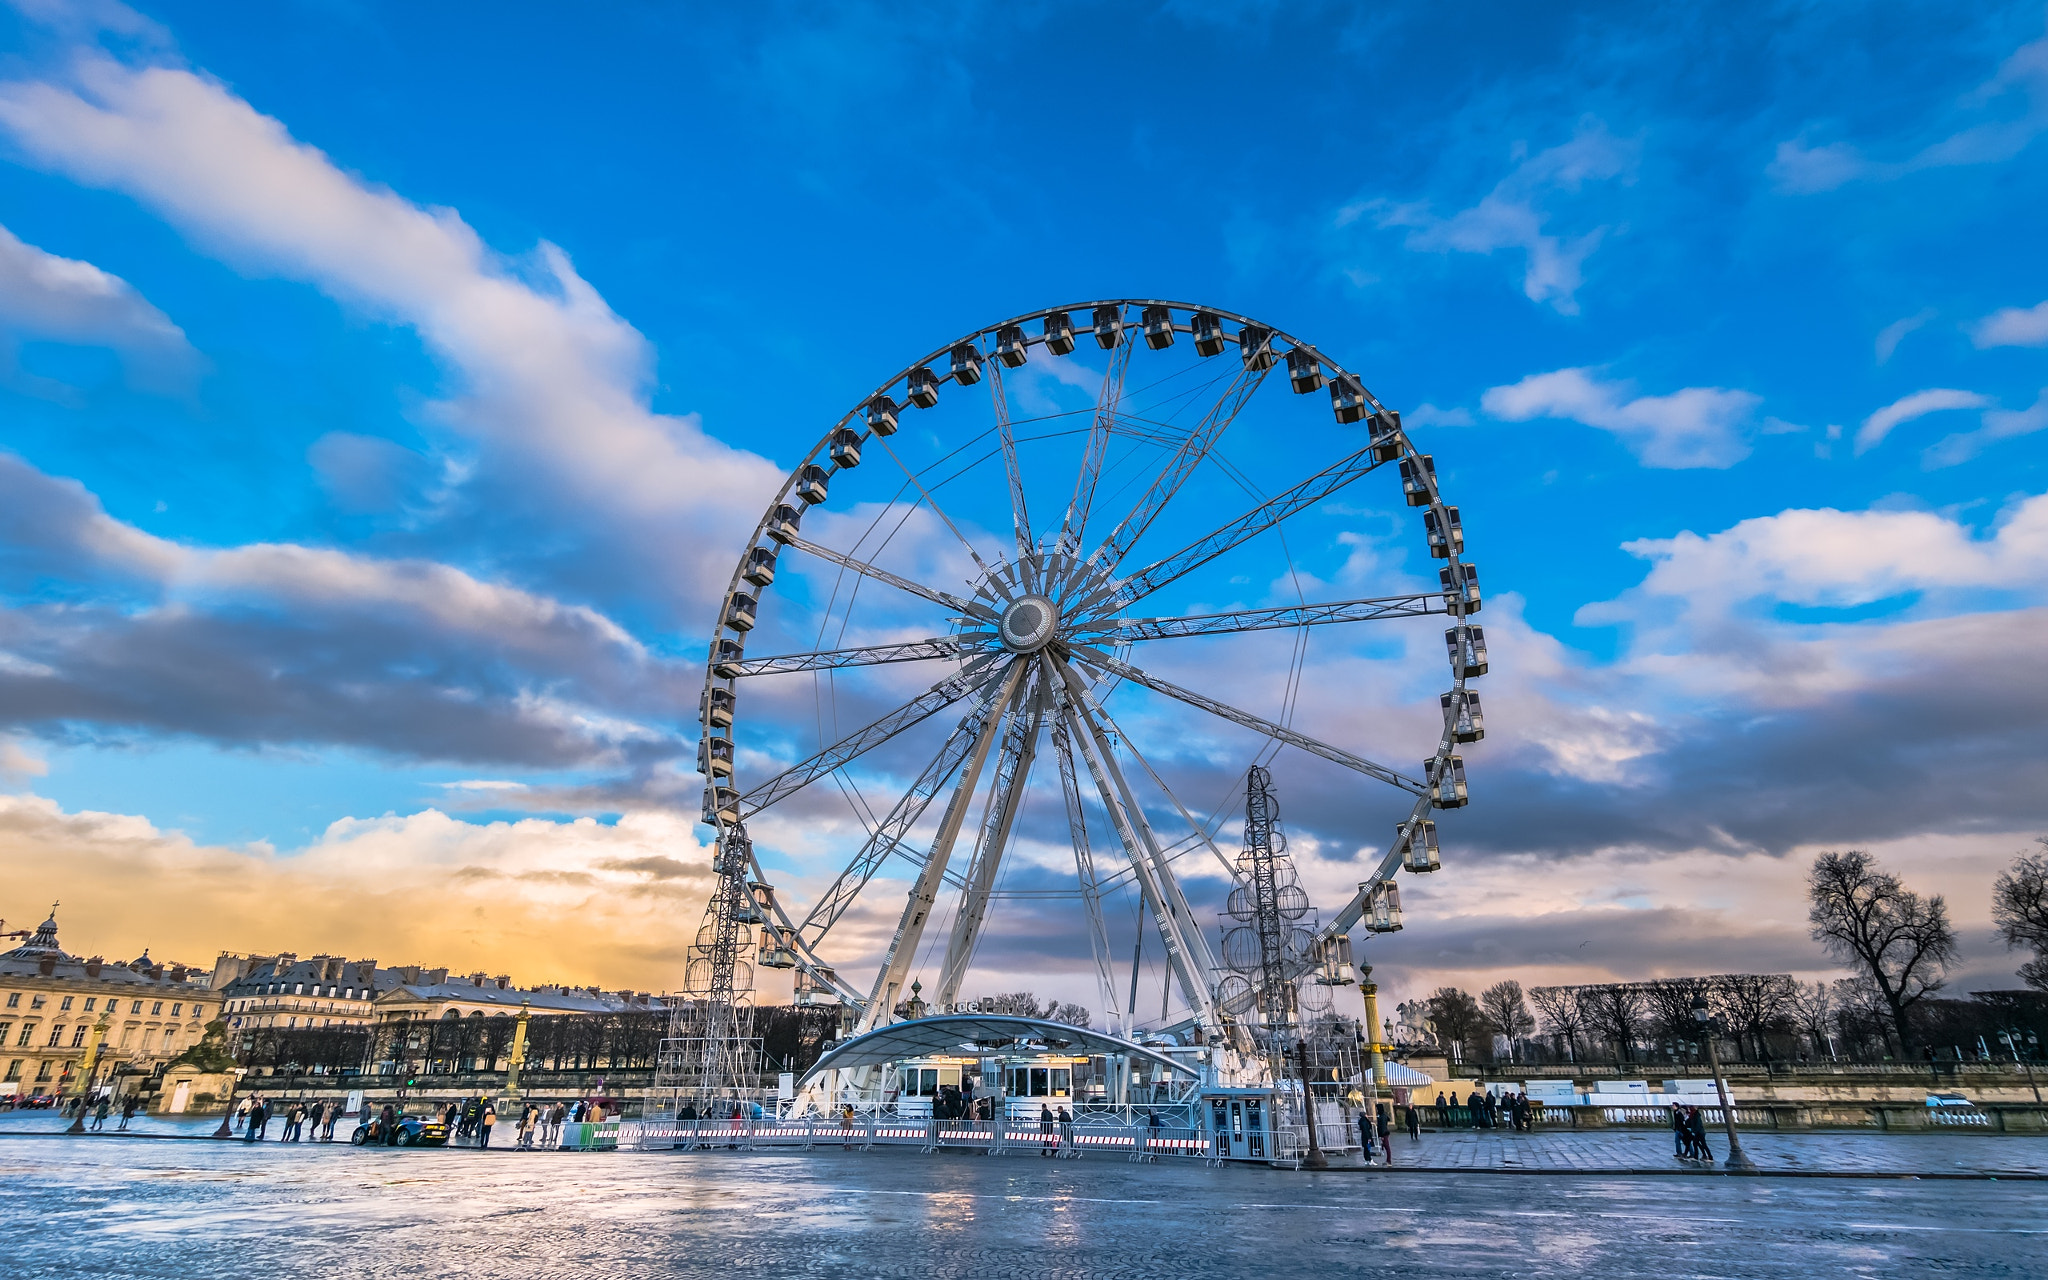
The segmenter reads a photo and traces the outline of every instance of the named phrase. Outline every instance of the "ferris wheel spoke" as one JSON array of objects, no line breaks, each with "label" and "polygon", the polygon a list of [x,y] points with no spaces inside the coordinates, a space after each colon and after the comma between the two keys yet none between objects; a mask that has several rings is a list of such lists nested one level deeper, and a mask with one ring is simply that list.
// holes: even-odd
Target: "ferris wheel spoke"
[{"label": "ferris wheel spoke", "polygon": [[1097,968],[1099,988],[1110,1026],[1117,1027],[1123,1023],[1116,1002],[1112,961],[1101,903],[1103,889],[1094,862],[1067,723],[1065,683],[1055,678],[1048,661],[1041,659],[1041,666],[1053,695],[1055,709],[1051,731],[1076,867],[1076,876],[1087,919],[1092,954]]},{"label": "ferris wheel spoke", "polygon": [[1181,687],[1116,659],[1091,651],[1081,650],[1075,652],[1075,660],[1143,686],[1263,735],[1275,741],[1294,746],[1418,796],[1426,793],[1428,784],[1407,777],[1374,762],[1325,743],[1282,725]]},{"label": "ferris wheel spoke", "polygon": [[971,650],[956,637],[932,637],[917,641],[745,659],[720,664],[720,673],[736,677],[795,673],[958,657]]},{"label": "ferris wheel spoke", "polygon": [[1204,537],[1134,573],[1108,589],[1101,601],[1084,601],[1084,607],[1123,608],[1156,591],[1233,548],[1323,500],[1385,463],[1376,458],[1373,445],[1366,447],[1256,507]]},{"label": "ferris wheel spoke", "polygon": [[[1091,704],[1091,714],[1120,741],[1124,750],[1137,762],[1154,784],[1173,806],[1199,843],[1206,847],[1213,856],[1227,879],[1234,884],[1243,877],[1236,864],[1215,844],[1206,826],[1183,805],[1161,776],[1138,750],[1131,735],[1124,731],[1097,701]],[[1164,860],[1170,864],[1172,857]]]},{"label": "ferris wheel spoke", "polygon": [[982,686],[982,692],[923,771],[872,832],[857,855],[809,911],[795,932],[807,947],[818,946],[893,852],[907,857],[922,869],[926,859],[903,848],[902,841],[924,814],[933,800],[960,768],[990,715],[994,715],[1003,684],[993,679]]},{"label": "ferris wheel spoke", "polygon": [[1008,403],[999,362],[992,362],[988,367],[992,405],[1005,469],[1020,567],[1028,562],[1034,548],[1020,467],[1011,422]]},{"label": "ferris wheel spoke", "polygon": [[1238,371],[1220,398],[1183,441],[1133,509],[1089,558],[1088,565],[1111,570],[1120,563],[1184,484],[1265,379],[1267,369]]},{"label": "ferris wheel spoke", "polygon": [[813,756],[739,796],[742,819],[752,817],[891,738],[985,686],[992,677],[982,674],[976,676],[956,675],[939,682],[923,694]]},{"label": "ferris wheel spoke", "polygon": [[979,608],[952,594],[926,586],[845,554],[798,537],[791,537],[787,545],[837,565],[858,575],[871,578],[957,612],[984,615],[989,613],[985,606]]},{"label": "ferris wheel spoke", "polygon": [[1100,725],[1090,717],[1086,692],[1072,669],[1055,664],[1067,690],[1066,713],[1103,804],[1116,828],[1146,904],[1152,908],[1154,922],[1186,1001],[1204,1027],[1214,1034],[1222,1033],[1212,1002],[1217,965],[1201,932],[1116,761]]},{"label": "ferris wheel spoke", "polygon": [[954,918],[937,990],[938,1004],[953,1005],[979,940],[989,900],[1031,773],[1044,718],[1042,688],[1035,688],[1039,675],[1034,667],[1028,676],[1024,706],[1012,713],[1002,736],[997,768],[983,816],[981,835],[966,873],[960,906]]},{"label": "ferris wheel spoke", "polygon": [[[994,713],[986,718],[969,751],[923,867],[917,877],[881,965],[860,1024],[862,1032],[889,1022],[934,906],[970,803],[1003,716]],[[1010,664],[994,706],[999,710],[1008,707],[1017,693],[1027,666],[1020,661]]]},{"label": "ferris wheel spoke", "polygon": [[1450,612],[1441,593],[1422,593],[1347,601],[1170,618],[1115,619],[1075,627],[1074,640],[1080,644],[1123,643],[1158,639],[1249,632],[1263,630],[1443,614]]},{"label": "ferris wheel spoke", "polygon": [[903,472],[909,485],[916,489],[922,500],[960,543],[981,573],[985,576],[990,572],[990,568],[919,477],[889,444],[885,437],[879,441],[885,450]]},{"label": "ferris wheel spoke", "polygon": [[1063,520],[1058,543],[1059,553],[1070,557],[1078,554],[1110,442],[1118,424],[1118,413],[1126,375],[1137,332],[1125,326],[1108,363],[1073,496]]}]

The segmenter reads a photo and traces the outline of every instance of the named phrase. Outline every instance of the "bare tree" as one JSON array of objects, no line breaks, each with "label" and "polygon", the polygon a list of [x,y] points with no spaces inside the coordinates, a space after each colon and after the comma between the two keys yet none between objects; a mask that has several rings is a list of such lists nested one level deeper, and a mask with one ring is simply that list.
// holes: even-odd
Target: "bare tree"
[{"label": "bare tree", "polygon": [[1832,991],[1826,982],[1816,981],[1811,983],[1795,983],[1791,996],[1791,1013],[1802,1031],[1811,1039],[1816,1055],[1826,1053],[1832,1056],[1828,1040],[1836,1007]]},{"label": "bare tree", "polygon": [[1738,1037],[1747,1036],[1759,1060],[1769,1059],[1767,1036],[1774,1032],[1782,1032],[1788,1025],[1797,984],[1788,974],[1729,974],[1712,979],[1721,1010]]},{"label": "bare tree", "polygon": [[1636,1048],[1646,1021],[1645,1003],[1640,989],[1630,984],[1604,984],[1579,988],[1579,1004],[1585,1015],[1589,1028],[1615,1045],[1618,1058],[1624,1061],[1634,1061]]},{"label": "bare tree", "polygon": [[1479,998],[1479,1004],[1486,1023],[1495,1033],[1510,1040],[1510,1059],[1515,1059],[1520,1041],[1536,1029],[1536,1021],[1529,1011],[1521,984],[1512,980],[1504,980],[1486,989]]},{"label": "bare tree", "polygon": [[1528,997],[1543,1017],[1546,1031],[1552,1037],[1561,1039],[1570,1060],[1577,1062],[1579,1038],[1586,1028],[1586,1018],[1580,1006],[1577,988],[1553,986],[1533,988]]},{"label": "bare tree", "polygon": [[[2048,853],[2029,855],[2017,855],[2012,866],[1998,877],[1993,890],[1992,915],[2009,949],[2031,948],[2035,958],[2021,965],[2017,973],[2028,985],[2048,992]],[[2039,837],[2037,842],[2048,850],[2048,837]]]},{"label": "bare tree", "polygon": [[1462,1053],[1473,1044],[1475,1034],[1485,1029],[1486,1023],[1478,1004],[1470,994],[1453,987],[1437,989],[1428,999],[1429,1017],[1439,1041],[1447,1050]]},{"label": "bare tree", "polygon": [[1815,860],[1808,879],[1811,933],[1838,962],[1859,967],[1876,987],[1889,1010],[1902,1055],[1910,1042],[1909,1015],[1913,1006],[1942,988],[1944,971],[1958,956],[1955,936],[1941,895],[1923,899],[1893,875],[1879,870],[1867,852],[1823,853]]},{"label": "bare tree", "polygon": [[1047,1020],[1080,1028],[1087,1028],[1091,1022],[1092,1015],[1089,1009],[1077,1003],[1067,1002],[1054,1005],[1049,1002],[1048,1011],[1043,1015]]}]

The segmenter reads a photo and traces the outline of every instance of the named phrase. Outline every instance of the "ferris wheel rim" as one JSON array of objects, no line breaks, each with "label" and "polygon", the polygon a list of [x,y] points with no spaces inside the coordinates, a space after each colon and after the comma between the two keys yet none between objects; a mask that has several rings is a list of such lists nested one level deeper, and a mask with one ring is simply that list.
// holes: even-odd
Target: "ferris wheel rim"
[{"label": "ferris wheel rim", "polygon": [[[1172,300],[1144,298],[1120,298],[1091,300],[1037,309],[975,329],[955,340],[937,347],[920,359],[907,365],[862,398],[844,415],[833,423],[819,440],[785,476],[783,483],[771,498],[763,517],[746,543],[724,595],[713,627],[705,669],[704,706],[710,703],[713,689],[732,684],[732,680],[719,674],[721,643],[736,634],[732,628],[728,606],[735,596],[742,593],[750,559],[761,546],[779,509],[789,506],[792,494],[796,493],[808,470],[818,470],[821,458],[829,456],[836,441],[879,402],[894,405],[893,392],[900,387],[906,388],[906,402],[896,410],[907,411],[912,403],[907,390],[921,373],[937,379],[935,384],[954,381],[954,374],[930,375],[932,366],[971,346],[987,366],[1000,391],[1000,365],[981,348],[994,334],[1007,338],[1020,333],[1023,325],[1036,321],[1046,324],[1047,332],[1040,335],[1022,335],[1020,342],[1025,350],[1034,345],[1050,345],[1051,317],[1079,312],[1094,312],[1100,308],[1116,308],[1119,316],[1118,341],[1114,346],[1105,343],[1113,359],[1135,348],[1138,330],[1128,319],[1132,309],[1137,308],[1149,318],[1151,309],[1164,308],[1171,331],[1178,333],[1194,333],[1197,319],[1204,316],[1217,323],[1226,322],[1238,325],[1240,343],[1247,329],[1256,331],[1267,348],[1267,362],[1260,370],[1273,367],[1294,350],[1305,351],[1318,369],[1327,370],[1325,384],[1345,379],[1370,408],[1369,422],[1378,423],[1389,413],[1384,404],[1365,387],[1363,381],[1324,354],[1319,347],[1298,338],[1291,332],[1228,309]],[[987,609],[977,615],[971,601],[952,594],[924,589],[897,576],[884,573],[872,566],[831,552],[828,548],[797,538],[775,540],[786,546],[840,560],[842,571],[850,569],[860,576],[873,577],[902,586],[966,618],[979,617],[985,622],[995,622],[1006,657],[983,664],[979,679],[968,680],[957,674],[935,686],[928,694],[936,703],[920,720],[960,701],[971,701],[999,683],[998,673],[1019,669],[1041,650],[1057,627],[1059,604],[1034,592],[1028,594],[1052,607],[1054,620],[1045,624],[1042,635],[1036,626],[1020,628],[1035,634],[1018,638],[1019,647],[1012,645],[1006,624],[1020,613],[1018,598],[1006,601],[1006,612],[993,618],[986,616]],[[1400,824],[1401,834],[1375,871],[1372,879],[1361,885],[1360,899],[1371,885],[1389,879],[1411,830],[1433,806],[1428,788],[1435,786],[1435,771],[1454,755],[1456,743],[1454,729],[1466,692],[1467,676],[1463,667],[1454,664],[1452,687],[1447,700],[1443,735],[1425,768],[1426,779],[1421,784],[1402,777],[1396,784],[1410,783],[1402,788],[1418,795],[1407,821]],[[770,912],[789,938],[811,963],[801,967],[822,970],[843,997],[859,998],[857,992],[837,978],[836,971],[803,939],[801,928],[790,918],[779,900],[770,904]],[[1099,664],[1091,657],[1082,660],[1100,674],[1132,679],[1173,697],[1175,686],[1156,677],[1147,678],[1143,671],[1115,658]],[[912,642],[900,658],[876,660],[913,660],[965,655],[965,649],[955,640],[948,654],[946,637],[934,637],[928,640]],[[716,791],[716,776],[707,777],[707,812],[710,824],[723,841],[729,828],[743,825],[737,820],[728,824],[720,805],[713,802],[711,793]],[[1427,506],[1448,527],[1456,518],[1456,508],[1446,507],[1432,471],[1427,478]],[[1399,446],[1396,456],[1405,464],[1421,457],[1406,433],[1398,424],[1398,415],[1393,415],[1392,439]],[[1358,918],[1358,900],[1338,914],[1324,930],[1324,934],[1347,931]],[[1464,575],[1463,565],[1470,564],[1460,542],[1450,548],[1449,554],[1435,558],[1447,561],[1447,571]],[[1005,459],[1009,463],[1014,507],[1021,515],[1022,499],[1016,492],[1014,446],[1009,444],[1008,423],[1003,421],[1004,443],[1012,452]],[[1473,602],[1462,610],[1450,611],[1462,626],[1469,613],[1477,611],[1475,583]],[[756,880],[761,878],[760,866],[749,841],[746,854]],[[915,473],[899,458],[911,485],[917,485],[926,500],[932,498],[918,483]],[[1025,530],[1020,525],[1018,557],[1019,566],[1029,553],[1023,540]],[[1398,601],[1403,597],[1383,597],[1376,601],[1339,602],[1347,605],[1364,606],[1389,601]],[[860,437],[862,446],[880,435],[886,445],[886,433],[871,429]],[[985,580],[993,575],[968,543],[969,552],[984,571]],[[773,804],[772,799],[739,816],[750,817]],[[820,768],[813,778],[835,771],[849,761],[843,761],[829,768]],[[879,740],[885,740],[910,727],[905,724],[884,734]],[[1183,324],[1173,321],[1173,312],[1187,313],[1189,323]],[[951,522],[933,499],[931,508],[950,526]],[[1073,350],[1072,335],[1089,333],[1087,328],[1072,328],[1068,350]],[[826,655],[813,653],[805,655],[790,655],[795,658],[818,659]],[[958,379],[963,386],[980,379],[978,365],[975,379]],[[1422,592],[1411,598],[1426,598],[1444,593]],[[1298,620],[1291,623],[1275,622],[1270,625],[1306,625]],[[1107,625],[1098,620],[1094,630],[1103,630]],[[867,646],[862,652],[872,653],[879,646]],[[1354,618],[1331,618],[1336,621],[1361,620]],[[1285,610],[1245,611],[1279,613]],[[1098,712],[1100,718],[1107,720],[1107,712]],[[1253,367],[1246,357],[1247,372]],[[1280,349],[1279,343],[1287,344],[1285,352]],[[1368,470],[1376,469],[1380,462],[1375,462]],[[1194,702],[1198,708],[1205,709],[1200,702]],[[705,732],[708,737],[711,731],[708,724]],[[798,511],[810,509],[808,503]],[[1272,722],[1261,722],[1269,728]],[[799,786],[813,779],[804,779]],[[1162,620],[1148,619],[1156,624]],[[1193,619],[1176,620],[1187,623]],[[1251,389],[1257,389],[1256,379]],[[1394,780],[1383,776],[1382,781]],[[1326,605],[1317,608],[1333,608]]]}]

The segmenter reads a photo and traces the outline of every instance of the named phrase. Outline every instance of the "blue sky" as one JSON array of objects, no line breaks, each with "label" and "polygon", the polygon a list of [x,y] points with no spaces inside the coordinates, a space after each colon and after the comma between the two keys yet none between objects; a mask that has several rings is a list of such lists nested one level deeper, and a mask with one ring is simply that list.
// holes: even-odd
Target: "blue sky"
[{"label": "blue sky", "polygon": [[[662,831],[692,857],[695,660],[728,568],[777,476],[879,381],[928,349],[1003,317],[1079,298],[1149,296],[1209,302],[1301,333],[1360,373],[1435,454],[1497,600],[1495,734],[1472,752],[1476,805],[1444,825],[1485,887],[1423,884],[1442,920],[1387,944],[1398,963],[1455,974],[1586,961],[1503,939],[1587,931],[1598,971],[1735,964],[1759,947],[1775,966],[1817,968],[1796,911],[1732,928],[1784,894],[1815,847],[1869,844],[1954,901],[1976,971],[2009,983],[1980,899],[1996,864],[2047,823],[2048,692],[2030,667],[2047,579],[2048,11],[2039,5],[1642,6],[912,5],[613,6],[567,18],[554,6],[18,3],[0,15],[0,484],[0,729],[23,830],[61,832],[82,813],[124,815],[187,858],[275,848],[247,877],[306,874],[361,822],[390,823],[390,878],[476,865],[475,840],[529,839],[536,868],[625,815],[680,814]],[[1364,834],[1307,781],[1303,828],[1337,897]],[[657,893],[640,922],[647,984],[664,964]],[[801,882],[830,856],[789,836],[786,865]],[[1354,515],[1367,543],[1403,516],[1383,504]],[[600,884],[648,889],[636,872],[585,868]]]}]

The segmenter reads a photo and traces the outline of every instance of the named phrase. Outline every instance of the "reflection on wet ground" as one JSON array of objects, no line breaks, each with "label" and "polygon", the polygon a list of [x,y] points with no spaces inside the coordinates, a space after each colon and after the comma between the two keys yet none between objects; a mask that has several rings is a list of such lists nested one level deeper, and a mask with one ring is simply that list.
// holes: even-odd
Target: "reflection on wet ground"
[{"label": "reflection on wet ground", "polygon": [[2015,1275],[2048,1256],[2048,1186],[2041,1183],[1567,1176],[1300,1174],[1269,1170],[887,1152],[522,1153],[0,1137],[0,1253],[13,1277],[459,1276],[1165,1276],[1321,1274],[1579,1276]]}]

